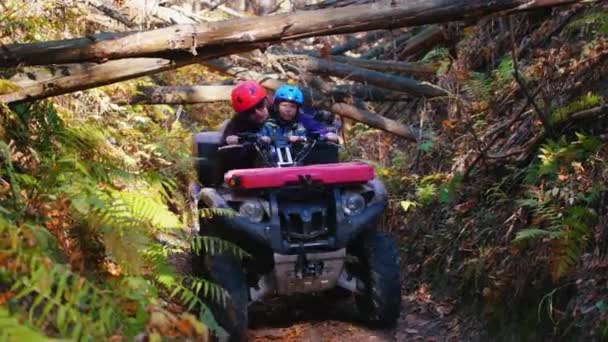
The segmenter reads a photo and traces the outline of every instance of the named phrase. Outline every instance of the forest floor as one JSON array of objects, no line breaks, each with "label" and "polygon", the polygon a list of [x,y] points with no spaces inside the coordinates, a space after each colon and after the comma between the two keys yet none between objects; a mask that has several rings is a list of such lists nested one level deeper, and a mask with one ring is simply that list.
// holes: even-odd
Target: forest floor
[{"label": "forest floor", "polygon": [[371,330],[359,321],[353,299],[333,298],[327,295],[305,296],[255,305],[250,310],[250,328],[249,337],[251,341],[304,341],[308,342],[369,341],[422,341],[429,342],[479,340],[479,325],[468,317],[459,314],[453,306],[448,306],[430,301],[425,290],[421,289],[413,293],[404,293],[402,297],[402,310],[400,318],[396,326],[389,330]]}]

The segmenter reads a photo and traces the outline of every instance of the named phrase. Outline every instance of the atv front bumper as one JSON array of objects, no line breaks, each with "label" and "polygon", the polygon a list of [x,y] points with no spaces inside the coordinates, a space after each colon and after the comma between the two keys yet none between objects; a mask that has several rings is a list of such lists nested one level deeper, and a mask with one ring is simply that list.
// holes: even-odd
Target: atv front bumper
[{"label": "atv front bumper", "polygon": [[276,253],[287,254],[299,252],[309,249],[322,249],[333,250],[345,248],[350,241],[358,236],[362,231],[374,227],[378,219],[383,214],[386,204],[383,202],[369,204],[364,211],[359,214],[351,216],[343,216],[339,218],[336,224],[336,234],[328,236],[326,239],[321,238],[312,242],[292,244],[285,240],[282,235],[280,227],[269,223],[254,223],[243,217],[239,216],[230,217],[220,216],[217,218],[222,221],[221,228],[239,236],[245,235],[254,241],[270,248]]}]

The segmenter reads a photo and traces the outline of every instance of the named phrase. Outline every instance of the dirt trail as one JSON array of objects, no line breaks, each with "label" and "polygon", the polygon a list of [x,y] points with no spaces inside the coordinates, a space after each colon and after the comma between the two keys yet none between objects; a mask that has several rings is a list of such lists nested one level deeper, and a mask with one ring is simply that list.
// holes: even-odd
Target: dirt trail
[{"label": "dirt trail", "polygon": [[250,323],[249,339],[256,342],[271,341],[308,341],[312,342],[365,341],[426,341],[430,342],[478,340],[470,332],[477,330],[472,327],[473,322],[463,317],[459,317],[452,305],[444,303],[440,304],[431,300],[429,296],[424,290],[402,296],[402,312],[396,328],[389,330],[374,330],[366,328],[362,322],[358,321],[353,299],[333,298],[327,295],[305,296],[255,305],[250,308]]},{"label": "dirt trail", "polygon": [[[375,330],[367,328],[360,319],[352,296],[347,298],[332,294],[301,295],[285,298],[276,298],[252,305],[249,309],[250,328],[248,333],[249,341],[256,342],[274,341],[333,342],[349,341],[356,342],[423,341],[427,342],[460,341],[479,341],[483,330],[477,320],[467,316],[456,310],[455,301],[437,301],[423,284],[412,291],[403,290],[401,315],[395,328],[388,330]],[[177,271],[191,275],[191,254],[174,254],[169,258]]]}]

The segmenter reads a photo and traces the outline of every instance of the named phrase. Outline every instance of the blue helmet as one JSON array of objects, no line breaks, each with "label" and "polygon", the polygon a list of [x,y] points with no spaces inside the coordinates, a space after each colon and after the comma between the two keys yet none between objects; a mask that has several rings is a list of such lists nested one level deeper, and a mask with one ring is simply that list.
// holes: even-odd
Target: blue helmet
[{"label": "blue helmet", "polygon": [[276,103],[282,101],[290,101],[295,103],[301,106],[304,102],[304,97],[302,91],[298,87],[287,85],[283,85],[277,89],[274,95],[274,102]]}]

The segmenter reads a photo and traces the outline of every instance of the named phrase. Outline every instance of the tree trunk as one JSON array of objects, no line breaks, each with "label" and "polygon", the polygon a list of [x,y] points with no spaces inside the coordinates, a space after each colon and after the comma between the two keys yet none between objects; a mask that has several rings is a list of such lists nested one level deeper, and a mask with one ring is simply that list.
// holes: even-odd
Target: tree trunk
[{"label": "tree trunk", "polygon": [[246,18],[192,25],[177,25],[160,29],[119,34],[102,34],[68,40],[23,44],[15,44],[3,46],[0,53],[0,67],[14,67],[18,65],[37,65],[60,64],[137,57],[174,57],[186,54],[197,54],[197,48],[259,42],[271,42],[317,36],[419,25],[474,18],[501,11],[519,11],[578,2],[581,0],[504,0],[488,1],[474,0],[383,0],[371,4],[348,6],[343,8],[296,12],[260,18]]},{"label": "tree trunk", "polygon": [[[60,66],[47,67],[38,72],[29,72],[13,77],[17,85],[22,88],[18,91],[11,93],[0,95],[0,101],[6,103],[14,103],[37,100],[49,97],[87,89],[161,72],[200,62],[230,53],[240,53],[238,49],[245,50],[251,50],[257,47],[253,45],[244,45],[235,49],[234,47],[215,49],[201,53],[199,56],[174,60],[153,58],[141,58],[117,60],[101,64],[90,63],[82,65]],[[29,76],[33,75],[34,79]]]},{"label": "tree trunk", "polygon": [[[386,74],[340,63],[328,62],[322,59],[306,56],[295,56],[294,63],[307,70],[315,74],[330,75],[345,78],[359,82],[372,84],[383,88],[390,89],[402,92],[407,92],[415,95],[431,97],[441,96],[446,94],[443,90],[427,85],[421,83],[409,78]],[[286,55],[286,59],[291,58]]]},{"label": "tree trunk", "polygon": [[359,57],[362,59],[368,59],[379,58],[384,55],[390,51],[394,51],[395,47],[399,46],[412,37],[411,32],[406,32],[408,33],[401,34],[394,38],[392,38],[387,42],[375,47],[364,53]]},{"label": "tree trunk", "polygon": [[427,76],[435,75],[436,71],[436,68],[421,64],[405,62],[382,60],[370,60],[339,56],[332,56],[331,60],[337,62],[344,63],[358,67],[372,70],[388,72],[400,72],[408,74],[423,76]]},{"label": "tree trunk", "polygon": [[438,44],[445,40],[444,34],[439,26],[432,26],[425,29],[404,43],[404,47],[400,50],[398,54],[400,59],[403,59],[412,55],[427,52],[434,48]]},{"label": "tree trunk", "polygon": [[191,104],[222,101],[230,101],[231,97],[231,90],[235,87],[232,85],[203,85],[199,86],[174,86],[152,87],[145,87],[138,90],[142,93],[126,99],[115,99],[114,102],[120,105],[131,104]]},{"label": "tree trunk", "polygon": [[341,116],[349,118],[367,125],[393,134],[412,141],[418,141],[419,133],[412,129],[396,121],[386,118],[374,113],[343,103],[337,103],[330,107],[331,111]]},{"label": "tree trunk", "polygon": [[343,54],[360,46],[366,43],[370,43],[377,40],[381,39],[382,35],[387,33],[383,31],[373,31],[368,33],[360,38],[349,37],[345,43],[341,45],[335,46],[330,49],[330,55],[339,55]]}]

